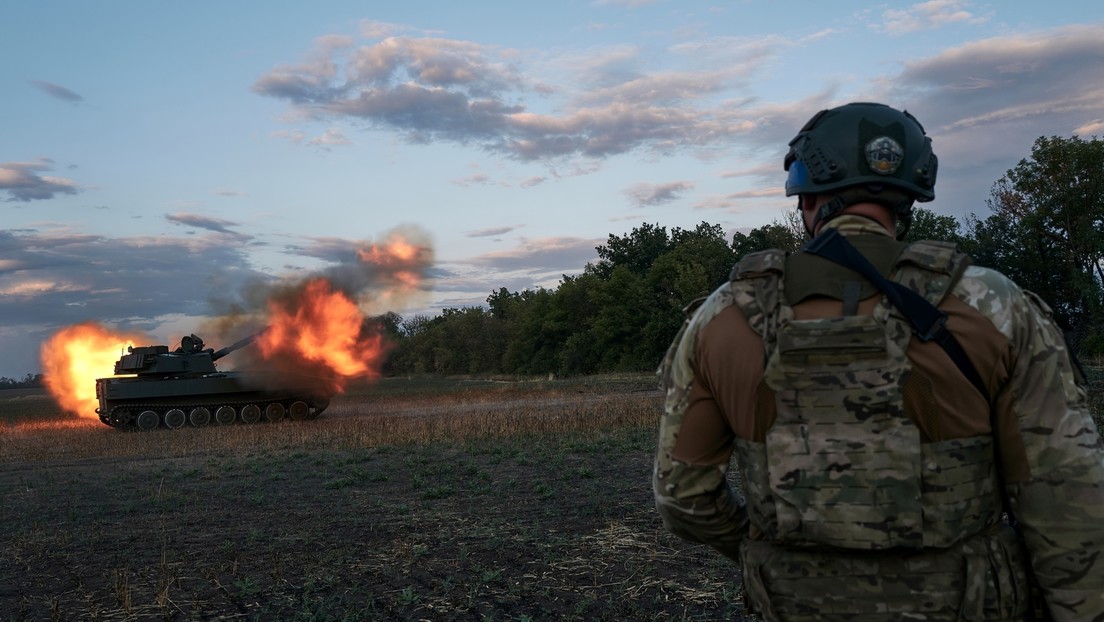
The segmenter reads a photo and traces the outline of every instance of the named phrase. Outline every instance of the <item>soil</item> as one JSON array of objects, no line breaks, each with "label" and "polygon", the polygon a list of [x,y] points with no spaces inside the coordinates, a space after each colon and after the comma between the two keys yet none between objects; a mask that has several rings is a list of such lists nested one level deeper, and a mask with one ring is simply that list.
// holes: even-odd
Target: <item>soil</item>
[{"label": "soil", "polygon": [[[655,428],[644,426],[602,432],[547,434],[455,442],[408,443],[356,448],[320,448],[288,441],[280,448],[196,451],[183,456],[157,454],[46,459],[0,462],[0,620],[742,620],[738,569],[710,550],[667,534],[654,510],[650,481]],[[380,416],[338,405],[316,422],[257,425],[258,436],[279,434],[289,425],[317,425]],[[527,414],[563,410],[561,398],[527,405]],[[142,433],[104,432],[137,438],[144,434],[188,434],[186,430]],[[499,409],[517,408],[515,397],[504,396]],[[432,416],[450,416],[446,407]]]}]

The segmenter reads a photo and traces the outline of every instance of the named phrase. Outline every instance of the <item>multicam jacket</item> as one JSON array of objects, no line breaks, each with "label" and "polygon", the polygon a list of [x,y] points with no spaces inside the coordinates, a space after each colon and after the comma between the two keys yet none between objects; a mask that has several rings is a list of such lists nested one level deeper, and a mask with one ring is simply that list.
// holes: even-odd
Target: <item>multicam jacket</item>
[{"label": "multicam jacket", "polygon": [[1001,518],[998,465],[1045,603],[1055,620],[1104,620],[1104,445],[1088,410],[1083,382],[1044,303],[995,271],[972,266],[939,274],[928,260],[928,276],[900,260],[924,245],[904,250],[879,226],[861,217],[843,216],[831,221],[882,273],[923,291],[949,316],[947,324],[984,380],[987,396],[973,386],[939,346],[911,337],[900,316],[872,285],[848,269],[806,254],[749,259],[692,314],[671,347],[659,372],[667,393],[654,472],[657,510],[672,533],[707,544],[742,565],[745,590],[751,605],[768,620],[996,620],[1025,618],[1028,577],[1023,546]]}]

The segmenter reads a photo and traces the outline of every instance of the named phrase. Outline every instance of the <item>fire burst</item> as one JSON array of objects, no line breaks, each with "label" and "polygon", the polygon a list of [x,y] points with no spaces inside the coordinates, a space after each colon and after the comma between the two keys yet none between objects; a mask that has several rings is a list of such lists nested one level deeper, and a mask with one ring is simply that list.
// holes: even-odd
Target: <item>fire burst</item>
[{"label": "fire burst", "polygon": [[86,322],[61,329],[42,345],[40,353],[44,375],[44,382],[49,393],[63,410],[85,417],[94,418],[97,401],[95,393],[95,380],[108,374],[104,370],[113,370],[115,362],[128,344],[142,343],[144,339],[141,335],[112,331],[94,322]]},{"label": "fire burst", "polygon": [[[389,347],[377,326],[367,319],[359,305],[368,303],[365,294],[370,294],[384,306],[398,302],[398,298],[417,291],[425,271],[432,262],[431,247],[412,242],[410,237],[397,231],[391,233],[384,242],[368,245],[357,251],[357,264],[329,273],[333,278],[318,275],[292,287],[279,287],[267,300],[268,329],[257,337],[256,343],[267,368],[276,371],[281,382],[301,382],[313,388],[325,383],[333,392],[341,392],[351,378],[378,378]],[[67,327],[57,332],[41,349],[45,384],[62,409],[93,418],[97,404],[95,379],[110,376],[115,362],[128,344],[156,343],[143,336],[120,333],[90,322]]]},{"label": "fire burst", "polygon": [[356,304],[346,295],[333,289],[329,281],[317,277],[307,282],[300,294],[284,302],[270,301],[270,328],[258,338],[257,342],[265,359],[284,358],[288,361],[305,361],[315,377],[329,378],[334,391],[342,392],[346,380],[355,377],[376,378],[379,374],[379,368],[387,351],[381,335],[366,331],[365,317]]},{"label": "fire burst", "polygon": [[413,243],[400,233],[394,231],[385,243],[372,245],[357,251],[358,260],[366,264],[375,265],[388,275],[403,291],[393,293],[405,293],[417,289],[420,284],[422,273],[427,265],[432,262],[432,253],[428,246],[420,246]]}]

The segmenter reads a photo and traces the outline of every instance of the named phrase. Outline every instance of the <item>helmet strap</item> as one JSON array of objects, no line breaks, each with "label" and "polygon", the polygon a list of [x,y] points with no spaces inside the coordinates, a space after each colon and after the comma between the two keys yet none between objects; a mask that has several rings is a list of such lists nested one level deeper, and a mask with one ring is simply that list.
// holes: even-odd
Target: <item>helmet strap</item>
[{"label": "helmet strap", "polygon": [[848,207],[861,203],[875,203],[883,206],[891,210],[897,224],[896,239],[903,239],[911,224],[914,199],[907,194],[895,189],[872,188],[867,186],[855,186],[844,189],[837,193],[817,210],[811,228],[806,224],[806,232],[813,238],[813,232],[823,223],[835,218]]}]

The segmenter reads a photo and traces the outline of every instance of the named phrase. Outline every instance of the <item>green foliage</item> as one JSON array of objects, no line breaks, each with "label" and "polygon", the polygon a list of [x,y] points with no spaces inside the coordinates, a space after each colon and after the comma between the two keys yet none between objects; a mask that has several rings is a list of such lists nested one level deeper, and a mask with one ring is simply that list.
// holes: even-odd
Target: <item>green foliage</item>
[{"label": "green foliage", "polygon": [[768,225],[754,229],[746,235],[739,232],[733,235],[732,247],[736,257],[741,257],[750,253],[776,248],[792,252],[798,250],[806,238],[803,226],[796,211],[787,215],[785,221],[775,221]]},{"label": "green foliage", "polygon": [[965,245],[978,262],[998,268],[1022,286],[1039,294],[1053,309],[1058,322],[1083,349],[1090,355],[1104,354],[1104,327],[1101,323],[1102,299],[1101,283],[1104,279],[1104,141],[1095,139],[1087,141],[1075,136],[1071,138],[1041,137],[1033,144],[1031,158],[1022,160],[993,186],[988,204],[993,214],[984,220],[973,218],[968,222],[972,234]]},{"label": "green foliage", "polygon": [[665,228],[645,223],[625,237],[618,237],[611,234],[608,238],[607,244],[596,248],[600,261],[590,268],[603,279],[609,278],[615,266],[623,266],[636,274],[644,274],[659,256],[669,250],[671,242]]},{"label": "green foliage", "polygon": [[9,389],[18,389],[39,388],[43,388],[43,374],[39,373],[35,374],[27,373],[22,380],[18,380],[6,377],[0,377],[0,390]]},{"label": "green foliage", "polygon": [[724,282],[736,258],[720,226],[703,223],[690,230],[675,228],[669,234],[666,228],[645,223],[625,236],[610,235],[607,244],[596,248],[599,260],[574,276],[565,275],[555,290],[540,289],[512,292],[502,287],[488,296],[486,308],[445,309],[437,318],[416,317],[409,321],[386,317],[383,329],[397,344],[386,371],[393,373],[561,375],[582,375],[610,371],[649,371],[654,368],[684,318],[683,308]]},{"label": "green foliage", "polygon": [[962,245],[964,239],[961,233],[961,226],[953,216],[945,215],[939,215],[929,209],[917,207],[913,212],[913,221],[905,236],[905,241],[933,240],[950,241]]}]

